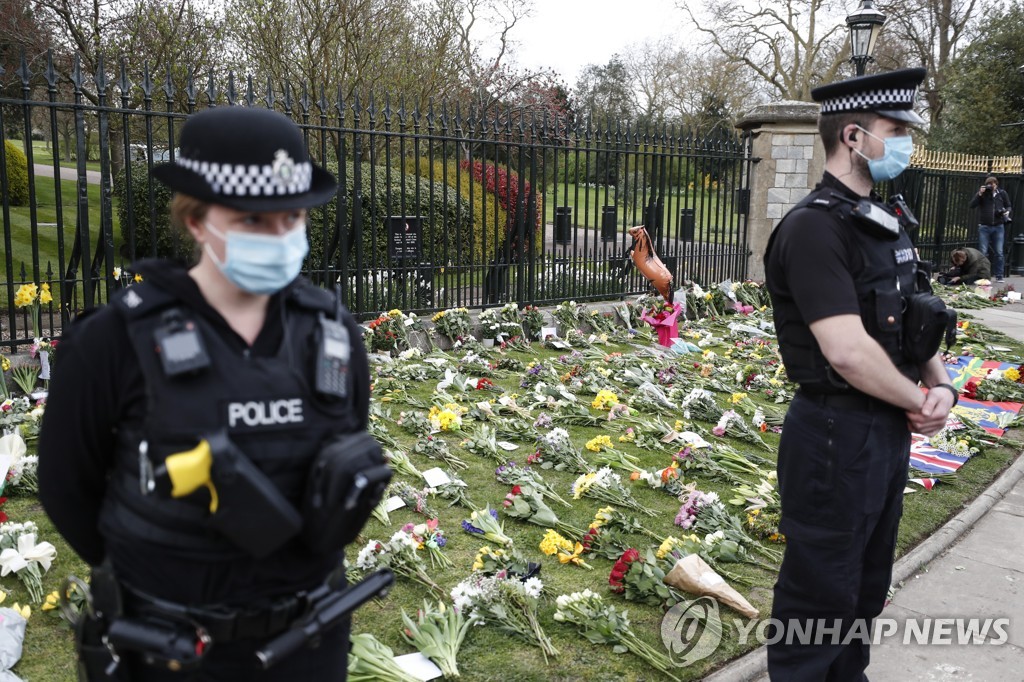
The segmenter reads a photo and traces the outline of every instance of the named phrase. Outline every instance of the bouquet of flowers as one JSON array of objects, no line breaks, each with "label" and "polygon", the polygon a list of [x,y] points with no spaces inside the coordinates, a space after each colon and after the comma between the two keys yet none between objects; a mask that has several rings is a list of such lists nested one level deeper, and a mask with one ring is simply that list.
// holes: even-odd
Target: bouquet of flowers
[{"label": "bouquet of flowers", "polygon": [[512,539],[503,533],[503,527],[497,520],[498,512],[488,506],[483,510],[473,510],[469,519],[462,521],[462,527],[467,533],[481,535],[489,541],[505,546],[512,546]]},{"label": "bouquet of flowers", "polygon": [[609,584],[612,592],[623,595],[627,600],[665,608],[682,600],[682,596],[663,582],[666,574],[658,564],[653,554],[648,550],[646,560],[635,548],[629,548],[618,558],[609,575]]},{"label": "bouquet of flowers", "polygon": [[685,419],[699,419],[706,422],[717,422],[721,417],[723,413],[715,401],[712,393],[704,389],[694,388],[682,400],[683,415]]},{"label": "bouquet of flowers", "polygon": [[548,431],[540,440],[533,461],[539,462],[543,469],[553,468],[558,471],[566,470],[578,472],[590,470],[590,466],[571,442],[568,432],[564,428],[557,427]]},{"label": "bouquet of flowers", "polygon": [[695,489],[692,489],[681,506],[674,520],[674,524],[688,531],[696,525],[698,512],[702,507],[716,503],[719,499],[718,493],[712,492],[705,493]]},{"label": "bouquet of flowers", "polygon": [[457,664],[457,655],[469,628],[473,623],[473,618],[465,618],[460,609],[447,607],[443,601],[439,601],[436,607],[425,599],[422,608],[418,610],[414,621],[402,608],[402,619],[405,627],[402,631],[403,639],[437,664],[445,678],[456,678],[460,676]]},{"label": "bouquet of flowers", "polygon": [[644,469],[630,474],[630,479],[642,481],[655,490],[662,490],[674,497],[678,497],[684,490],[679,462],[673,461],[670,465],[661,469]]},{"label": "bouquet of flowers", "polygon": [[468,484],[450,471],[444,471],[448,478],[448,482],[431,488],[431,491],[438,496],[449,501],[448,507],[458,504],[470,510],[475,509],[477,505],[471,501],[466,493],[468,489]]},{"label": "bouquet of flowers", "polygon": [[462,425],[462,421],[461,417],[467,410],[463,407],[453,403],[447,403],[442,408],[435,405],[431,406],[428,414],[428,418],[431,424],[433,432],[448,431],[456,431],[461,430]]},{"label": "bouquet of flowers", "polygon": [[559,324],[563,337],[568,330],[577,330],[584,320],[586,313],[585,307],[573,300],[560,302],[552,312],[552,315]]},{"label": "bouquet of flowers", "polygon": [[385,458],[394,471],[411,477],[422,478],[422,473],[412,463],[407,454],[403,450],[392,450],[388,449],[383,451]]},{"label": "bouquet of flowers", "polygon": [[512,460],[496,468],[495,475],[498,481],[508,485],[528,486],[545,497],[552,499],[567,507],[571,507],[570,503],[563,499],[541,476],[537,471],[528,466],[519,466]]},{"label": "bouquet of flowers", "polygon": [[22,284],[15,294],[14,303],[16,308],[31,308],[30,316],[33,332],[33,337],[37,339],[41,338],[40,330],[41,326],[40,313],[41,306],[52,303],[52,297],[49,283],[43,283],[39,286],[33,283]]},{"label": "bouquet of flowers", "polygon": [[49,542],[37,542],[38,528],[34,522],[29,521],[22,523],[9,522],[0,524],[0,575],[6,576],[13,572],[25,586],[33,602],[41,602],[45,595],[41,584],[42,577],[49,569],[56,556],[56,548]]},{"label": "bouquet of flowers", "polygon": [[428,518],[436,518],[438,514],[428,505],[429,488],[417,489],[411,485],[403,481],[396,481],[389,486],[388,495],[400,497],[411,510]]},{"label": "bouquet of flowers", "polygon": [[538,340],[542,329],[544,325],[544,314],[537,306],[531,305],[527,305],[521,310],[523,328],[531,339]]},{"label": "bouquet of flowers", "polygon": [[529,560],[516,550],[512,548],[501,548],[493,549],[488,546],[482,546],[477,554],[472,565],[472,570],[488,575],[495,575],[501,573],[525,580],[537,574],[540,569],[540,564]]},{"label": "bouquet of flowers", "polygon": [[431,318],[435,330],[439,333],[449,338],[453,343],[462,339],[469,335],[470,327],[470,316],[468,308],[454,308],[440,311]]},{"label": "bouquet of flowers", "polygon": [[469,437],[462,441],[460,445],[471,453],[484,457],[490,458],[501,464],[507,463],[508,459],[504,453],[518,448],[514,444],[498,440],[496,430],[490,426],[483,424],[471,433]]},{"label": "bouquet of flowers", "polygon": [[764,442],[759,432],[753,429],[748,425],[743,417],[733,410],[726,410],[719,419],[717,425],[712,429],[712,433],[717,436],[729,435],[739,439],[762,447],[771,452],[772,450],[771,446]]},{"label": "bouquet of flowers", "polygon": [[395,309],[385,313],[383,313],[369,323],[368,327],[370,332],[369,341],[370,350],[389,353],[408,346],[408,336],[405,323],[406,316],[399,310]]},{"label": "bouquet of flowers", "polygon": [[432,568],[451,568],[455,565],[440,551],[447,545],[447,539],[443,531],[438,527],[439,521],[435,517],[423,523],[417,524],[410,523],[403,526],[402,531],[409,534],[418,544],[417,549],[426,549]]},{"label": "bouquet of flowers", "polygon": [[619,475],[606,466],[595,472],[586,473],[578,477],[572,487],[573,499],[580,499],[584,496],[631,509],[649,516],[656,516],[656,512],[645,507],[635,500],[630,493],[624,486]]},{"label": "bouquet of flowers", "polygon": [[666,537],[656,552],[656,558],[664,562],[662,566],[665,571],[671,571],[679,560],[691,555],[699,556],[718,573],[730,581],[738,584],[753,585],[753,580],[725,570],[708,552],[708,547],[695,533],[679,537],[673,536]]},{"label": "bouquet of flowers", "polygon": [[555,621],[575,624],[583,636],[594,644],[608,644],[614,646],[613,650],[625,649],[641,658],[671,679],[679,681],[674,674],[676,667],[666,654],[642,641],[631,628],[627,613],[604,603],[603,598],[598,594],[587,589],[581,592],[558,596],[556,601],[557,609],[554,617]]},{"label": "bouquet of flowers", "polygon": [[641,318],[657,330],[659,344],[665,347],[672,347],[673,339],[678,337],[678,318],[684,309],[680,303],[670,303],[666,302],[644,313]]},{"label": "bouquet of flowers", "polygon": [[431,435],[426,435],[425,437],[418,440],[413,448],[414,452],[425,456],[429,458],[441,461],[453,469],[460,470],[465,469],[469,466],[466,462],[451,452],[446,441],[442,438]]},{"label": "bouquet of flowers", "polygon": [[587,320],[588,323],[595,332],[602,333],[610,335],[615,334],[623,330],[623,328],[617,324],[617,317],[615,313],[611,312],[601,312],[597,310],[592,310]]},{"label": "bouquet of flowers", "polygon": [[386,543],[371,539],[357,554],[356,568],[359,573],[364,574],[386,567],[391,569],[395,574],[417,582],[439,596],[444,595],[441,589],[427,574],[425,564],[417,553],[418,543],[411,534],[401,529],[394,533],[390,540]]},{"label": "bouquet of flowers", "polygon": [[[478,319],[481,326],[481,332],[484,339],[494,339],[499,343],[506,339],[522,334],[522,327],[518,319],[512,320],[507,319],[503,308],[489,308],[481,312]],[[518,318],[518,310],[515,315]]]},{"label": "bouquet of flowers", "polygon": [[401,669],[396,662],[393,650],[381,643],[369,633],[351,634],[348,660],[347,679],[351,682],[420,682],[419,678],[408,674]]},{"label": "bouquet of flowers", "polygon": [[400,412],[399,417],[396,421],[396,424],[401,427],[408,433],[415,436],[421,436],[428,435],[431,431],[433,426],[429,419],[421,412],[413,410]]},{"label": "bouquet of flowers", "polygon": [[[725,506],[715,497],[714,501],[706,500],[696,506],[696,523],[693,525],[694,529],[706,534],[705,540],[709,550],[719,543],[727,543],[713,552],[709,551],[709,555],[728,561],[734,560],[760,566],[770,571],[775,570],[782,559],[782,552],[759,543],[746,533],[741,521],[735,516],[729,513]],[[776,565],[768,565],[751,557],[749,552],[755,552]],[[718,532],[722,531],[721,535],[708,538]],[[738,549],[733,552],[733,542]]]},{"label": "bouquet of flowers", "polygon": [[553,645],[541,626],[538,616],[539,599],[543,589],[543,582],[535,576],[524,581],[502,574],[491,576],[474,573],[454,587],[450,593],[455,607],[488,624],[493,625],[541,648],[546,661],[548,655],[557,656],[559,652]]},{"label": "bouquet of flowers", "polygon": [[566,523],[560,521],[551,509],[544,501],[543,494],[528,485],[514,485],[503,503],[507,515],[547,528],[554,528],[576,539],[581,539],[585,531]]},{"label": "bouquet of flowers", "polygon": [[581,542],[572,542],[560,535],[557,531],[549,529],[545,533],[540,545],[541,551],[548,556],[556,556],[561,564],[572,564],[591,571],[592,567],[584,561],[583,555],[586,550]]}]

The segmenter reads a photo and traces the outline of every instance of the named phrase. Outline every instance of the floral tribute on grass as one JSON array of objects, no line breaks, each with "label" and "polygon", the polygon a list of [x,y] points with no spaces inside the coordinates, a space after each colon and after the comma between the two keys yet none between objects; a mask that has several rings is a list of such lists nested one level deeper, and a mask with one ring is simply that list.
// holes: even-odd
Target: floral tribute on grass
[{"label": "floral tribute on grass", "polygon": [[469,519],[461,521],[463,530],[471,534],[480,535],[489,541],[505,546],[510,546],[514,543],[504,532],[503,526],[498,521],[498,511],[489,507],[482,510],[473,510]]},{"label": "floral tribute on grass", "polygon": [[641,640],[632,630],[627,612],[606,604],[600,595],[588,589],[578,592],[560,595],[556,600],[557,608],[554,617],[556,621],[574,624],[583,636],[594,644],[610,644],[614,653],[630,652],[639,657],[671,679],[679,681],[674,674],[677,668],[665,653]]},{"label": "floral tribute on grass", "polygon": [[26,588],[33,603],[41,603],[45,595],[42,585],[42,577],[48,571],[56,556],[56,549],[51,543],[44,541],[38,543],[38,528],[34,522],[27,521],[20,523],[8,522],[0,524],[0,576],[7,576],[13,572]]},{"label": "floral tribute on grass", "polygon": [[572,495],[575,500],[587,497],[623,507],[651,516],[657,516],[656,512],[642,505],[633,498],[629,490],[625,488],[619,475],[606,466],[597,471],[581,475],[577,478],[572,487]]},{"label": "floral tribute on grass", "polygon": [[537,576],[522,580],[500,573],[490,576],[475,572],[452,589],[451,597],[456,608],[469,613],[471,617],[510,633],[531,644],[540,648],[546,661],[549,656],[556,656],[560,653],[553,645],[541,626],[538,613],[540,597],[543,591],[543,583]]},{"label": "floral tribute on grass", "polygon": [[395,574],[417,582],[439,596],[443,596],[443,592],[428,574],[424,562],[417,553],[420,544],[409,531],[398,530],[386,544],[372,538],[360,551],[355,566],[359,576],[366,575],[381,568],[390,568]]},{"label": "floral tribute on grass", "polygon": [[402,633],[403,639],[437,664],[446,680],[460,677],[457,661],[458,653],[474,618],[465,618],[461,609],[446,606],[444,601],[437,602],[437,606],[424,599],[423,606],[417,612],[415,621],[402,609],[402,619],[404,626]]}]

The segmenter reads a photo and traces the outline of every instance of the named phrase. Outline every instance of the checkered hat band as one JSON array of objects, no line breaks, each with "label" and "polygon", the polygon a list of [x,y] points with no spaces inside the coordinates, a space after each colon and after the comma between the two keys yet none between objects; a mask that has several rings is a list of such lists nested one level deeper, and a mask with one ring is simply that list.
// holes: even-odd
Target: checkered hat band
[{"label": "checkered hat band", "polygon": [[308,162],[290,164],[287,173],[279,166],[272,165],[240,164],[224,164],[178,157],[175,163],[202,176],[215,193],[230,196],[277,196],[301,194],[309,191],[312,180],[312,164]]},{"label": "checkered hat band", "polygon": [[885,89],[860,92],[823,101],[821,105],[821,113],[825,114],[849,111],[868,110],[878,108],[884,108],[887,104],[892,108],[912,108],[916,93],[916,87],[908,89]]}]

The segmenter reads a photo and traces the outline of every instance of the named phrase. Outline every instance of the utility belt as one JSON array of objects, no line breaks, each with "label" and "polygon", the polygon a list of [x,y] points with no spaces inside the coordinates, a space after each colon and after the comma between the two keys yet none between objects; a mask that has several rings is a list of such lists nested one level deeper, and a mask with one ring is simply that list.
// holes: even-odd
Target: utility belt
[{"label": "utility belt", "polygon": [[169,455],[161,462],[151,462],[146,441],[140,444],[140,485],[142,493],[183,499],[204,488],[210,493],[207,525],[232,544],[254,558],[262,558],[281,548],[290,540],[299,538],[314,552],[322,555],[338,551],[355,538],[380,500],[392,474],[375,439],[365,431],[335,436],[317,454],[308,473],[301,512],[286,498],[272,480],[235,446],[223,429],[205,435],[194,449]]},{"label": "utility belt", "polygon": [[136,617],[163,619],[167,621],[192,624],[213,642],[222,643],[246,639],[258,640],[271,638],[283,632],[309,611],[311,603],[309,593],[303,592],[277,599],[260,606],[241,608],[222,606],[200,607],[189,606],[161,599],[120,582],[125,612]]},{"label": "utility belt", "polygon": [[75,625],[80,681],[127,682],[129,673],[121,659],[126,655],[137,656],[146,665],[178,672],[191,672],[200,668],[204,659],[215,644],[244,639],[264,641],[254,655],[260,665],[267,669],[347,620],[353,611],[371,598],[385,596],[394,582],[394,574],[386,569],[372,574],[358,583],[341,590],[327,583],[313,591],[279,599],[262,608],[236,609],[225,607],[191,607],[163,600],[117,583],[110,566],[94,567],[90,585],[86,586],[75,578],[70,578],[87,597],[84,612],[76,615],[68,604],[69,582],[61,591],[61,608]]}]

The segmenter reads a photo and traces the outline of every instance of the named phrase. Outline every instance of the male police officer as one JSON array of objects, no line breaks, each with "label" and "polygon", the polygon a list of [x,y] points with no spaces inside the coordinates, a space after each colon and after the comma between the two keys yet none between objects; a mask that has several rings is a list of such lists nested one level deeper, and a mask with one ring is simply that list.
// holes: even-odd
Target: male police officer
[{"label": "male police officer", "polygon": [[[907,125],[924,122],[911,108],[925,69],[908,69],[833,83],[811,91],[820,106],[819,130],[826,154],[824,177],[811,194],[786,215],[770,240],[765,258],[767,286],[771,295],[782,356],[789,376],[801,385],[785,421],[778,462],[782,512],[781,529],[787,539],[785,556],[775,588],[773,614],[784,629],[782,640],[768,649],[769,672],[772,680],[862,680],[870,658],[867,637],[844,638],[856,626],[869,628],[887,596],[908,465],[910,430],[931,435],[941,430],[957,397],[934,347],[913,361],[900,323],[918,274],[914,250],[895,213],[879,202],[871,185],[897,177],[907,165],[913,147]],[[817,622],[809,645],[794,634],[811,622]],[[935,390],[921,391],[918,380]]]}]

